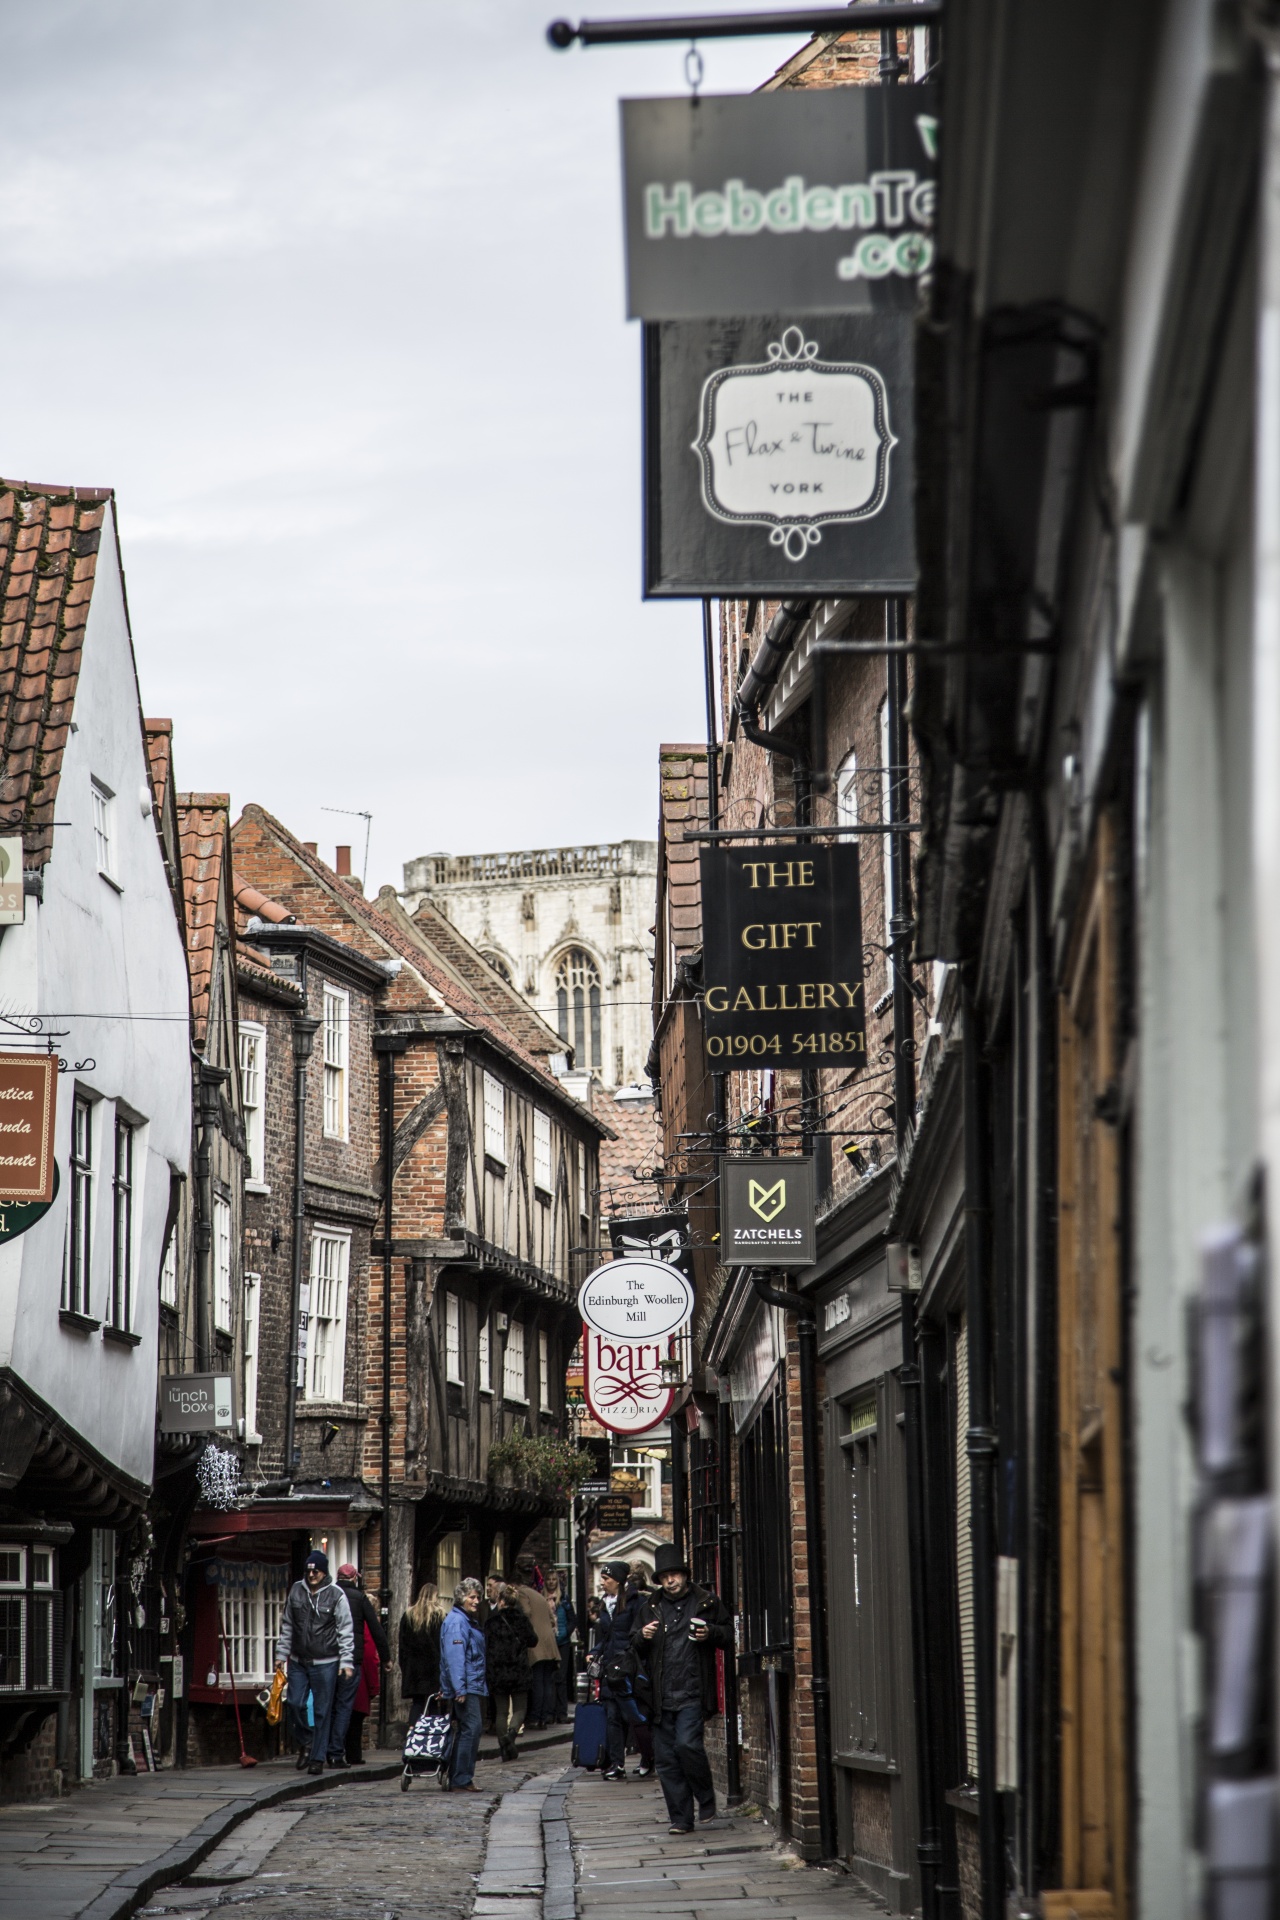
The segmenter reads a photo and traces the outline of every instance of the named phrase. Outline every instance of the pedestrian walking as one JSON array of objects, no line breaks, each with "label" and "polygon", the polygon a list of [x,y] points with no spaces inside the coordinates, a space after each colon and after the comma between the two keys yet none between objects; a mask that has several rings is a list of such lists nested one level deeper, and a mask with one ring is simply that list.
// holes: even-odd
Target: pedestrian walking
[{"label": "pedestrian walking", "polygon": [[537,1633],[522,1609],[514,1585],[502,1583],[485,1629],[487,1682],[495,1710],[495,1725],[500,1755],[504,1763],[516,1759],[516,1741],[523,1728],[528,1705],[531,1674],[530,1654],[537,1644]]},{"label": "pedestrian walking", "polygon": [[570,1717],[570,1697],[574,1690],[575,1668],[574,1637],[577,1625],[576,1612],[570,1599],[564,1578],[557,1571],[548,1578],[546,1592],[555,1617],[555,1631],[559,1662],[555,1685],[555,1717],[558,1722],[567,1722]]},{"label": "pedestrian walking", "polygon": [[379,1693],[381,1670],[390,1657],[390,1648],[377,1610],[361,1588],[359,1570],[351,1563],[343,1563],[338,1570],[338,1585],[347,1598],[353,1625],[355,1667],[352,1675],[338,1682],[327,1759],[333,1766],[364,1764],[363,1727],[373,1699]]},{"label": "pedestrian walking", "polygon": [[[287,1698],[294,1736],[299,1748],[297,1766],[313,1775],[322,1774],[327,1756],[337,1683],[354,1673],[354,1636],[350,1607],[345,1593],[330,1578],[327,1555],[317,1549],[307,1556],[303,1579],[294,1583],[286,1599],[275,1654],[276,1669],[288,1673]],[[307,1728],[306,1709],[308,1692],[313,1704],[313,1726]]]},{"label": "pedestrian walking", "polygon": [[[630,1731],[639,1763],[633,1770],[633,1776],[640,1779],[650,1778],[654,1771],[653,1729],[649,1718],[636,1716],[632,1719]],[[642,1561],[636,1560],[630,1563],[630,1572],[626,1587],[626,1594],[637,1615],[641,1606],[651,1595],[647,1569]]]},{"label": "pedestrian walking", "polygon": [[635,1601],[628,1598],[625,1590],[630,1571],[627,1562],[617,1561],[606,1563],[601,1572],[602,1608],[596,1627],[592,1654],[601,1678],[601,1699],[606,1708],[609,1765],[601,1778],[613,1781],[624,1781],[626,1743],[629,1718],[623,1703],[629,1691],[629,1677],[635,1663],[631,1643],[636,1611]]},{"label": "pedestrian walking", "polygon": [[539,1590],[537,1564],[532,1554],[520,1554],[515,1561],[515,1584],[520,1605],[533,1626],[537,1637],[536,1645],[530,1661],[531,1726],[539,1728],[552,1724],[555,1708],[555,1680],[560,1658],[556,1641],[554,1612],[544,1593]]},{"label": "pedestrian walking", "polygon": [[631,1643],[646,1672],[651,1696],[654,1756],[673,1834],[693,1832],[695,1803],[702,1826],[717,1819],[714,1784],[704,1742],[704,1721],[718,1711],[714,1650],[730,1646],[732,1630],[729,1614],[716,1594],[692,1582],[690,1568],[678,1546],[662,1545],[655,1554],[655,1578],[662,1591],[639,1604]]},{"label": "pedestrian walking", "polygon": [[485,1636],[474,1618],[482,1598],[481,1582],[474,1578],[465,1578],[454,1589],[454,1603],[441,1628],[439,1685],[441,1693],[454,1701],[458,1724],[447,1784],[452,1791],[476,1791],[473,1780],[482,1724],[483,1703],[487,1697]]},{"label": "pedestrian walking", "polygon": [[428,1698],[439,1691],[441,1627],[448,1611],[447,1603],[441,1598],[435,1582],[425,1582],[420,1586],[415,1602],[402,1613],[398,1633],[398,1660],[402,1696],[410,1702],[411,1724],[421,1718]]}]

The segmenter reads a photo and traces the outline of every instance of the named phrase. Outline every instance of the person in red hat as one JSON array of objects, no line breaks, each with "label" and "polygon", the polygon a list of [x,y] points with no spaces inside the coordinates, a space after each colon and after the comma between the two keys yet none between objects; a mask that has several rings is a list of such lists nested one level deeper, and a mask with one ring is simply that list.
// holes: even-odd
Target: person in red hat
[{"label": "person in red hat", "polygon": [[376,1608],[362,1589],[359,1571],[351,1562],[339,1565],[337,1584],[347,1599],[352,1621],[355,1663],[352,1674],[338,1682],[327,1756],[330,1767],[364,1764],[363,1727],[373,1699],[380,1691],[380,1670],[390,1657],[389,1644]]}]

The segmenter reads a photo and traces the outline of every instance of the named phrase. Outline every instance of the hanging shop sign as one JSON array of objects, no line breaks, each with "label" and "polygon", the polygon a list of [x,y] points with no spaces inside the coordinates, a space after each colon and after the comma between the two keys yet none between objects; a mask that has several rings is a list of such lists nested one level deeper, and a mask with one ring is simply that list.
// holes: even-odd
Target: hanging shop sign
[{"label": "hanging shop sign", "polygon": [[666,1261],[691,1278],[689,1224],[686,1216],[671,1211],[655,1215],[611,1217],[608,1222],[610,1244],[615,1258],[645,1258]]},{"label": "hanging shop sign", "polygon": [[23,875],[23,852],[21,836],[0,836],[0,925],[22,924],[25,917],[25,905]]},{"label": "hanging shop sign", "polygon": [[858,848],[773,842],[754,846],[713,846],[701,851],[705,1045],[714,1071],[737,1070],[767,1065],[864,1067],[866,1056]]},{"label": "hanging shop sign", "polygon": [[611,1494],[597,1501],[595,1524],[598,1529],[606,1533],[615,1534],[627,1531],[632,1523],[632,1504],[630,1496]]},{"label": "hanging shop sign", "polygon": [[784,1156],[775,1158],[721,1160],[720,1213],[722,1257],[726,1265],[770,1268],[809,1266],[816,1260],[816,1211],[813,1161],[809,1158]]},{"label": "hanging shop sign", "polygon": [[161,1377],[160,1426],[162,1432],[177,1433],[204,1431],[230,1431],[234,1428],[233,1384],[231,1375],[211,1374],[188,1374]]},{"label": "hanging shop sign", "polygon": [[799,312],[913,310],[918,280],[932,265],[937,137],[936,94],[929,85],[643,99],[622,102],[629,316],[651,320],[759,314],[773,312],[781,287]]},{"label": "hanging shop sign", "polygon": [[648,1257],[616,1259],[590,1272],[580,1288],[578,1306],[586,1326],[607,1339],[635,1343],[659,1341],[681,1328],[693,1314],[694,1290],[687,1276],[669,1262]]},{"label": "hanging shop sign", "polygon": [[51,1055],[4,1053],[0,1055],[0,1204],[44,1205],[52,1201],[55,1191],[54,1130],[56,1116],[57,1058]]},{"label": "hanging shop sign", "polygon": [[675,1384],[664,1374],[663,1362],[675,1359],[674,1344],[670,1336],[635,1344],[606,1337],[590,1325],[583,1325],[584,1393],[590,1412],[601,1425],[615,1433],[638,1433],[647,1431],[668,1416],[675,1393]]},{"label": "hanging shop sign", "polygon": [[53,1171],[51,1199],[47,1201],[28,1202],[0,1200],[0,1244],[18,1237],[25,1233],[47,1214],[58,1194],[60,1183],[59,1171],[55,1161]]},{"label": "hanging shop sign", "polygon": [[913,330],[910,316],[891,313],[804,316],[794,309],[767,317],[649,324],[644,328],[645,590],[648,597],[796,594],[902,594],[915,586]]}]

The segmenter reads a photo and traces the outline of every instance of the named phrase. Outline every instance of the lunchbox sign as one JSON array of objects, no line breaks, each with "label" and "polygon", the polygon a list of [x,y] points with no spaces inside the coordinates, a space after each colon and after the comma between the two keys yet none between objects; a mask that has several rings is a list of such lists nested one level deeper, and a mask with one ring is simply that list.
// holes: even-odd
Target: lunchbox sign
[{"label": "lunchbox sign", "polygon": [[635,1345],[662,1341],[687,1323],[693,1312],[694,1290],[686,1275],[668,1262],[643,1257],[616,1259],[601,1266],[588,1275],[579,1291],[579,1307],[585,1326],[609,1341],[620,1341]]}]

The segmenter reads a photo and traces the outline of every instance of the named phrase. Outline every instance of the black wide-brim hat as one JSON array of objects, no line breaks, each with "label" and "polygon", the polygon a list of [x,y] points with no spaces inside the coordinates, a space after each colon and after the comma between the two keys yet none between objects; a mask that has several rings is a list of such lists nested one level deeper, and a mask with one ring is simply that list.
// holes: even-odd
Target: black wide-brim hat
[{"label": "black wide-brim hat", "polygon": [[663,1544],[657,1548],[655,1553],[654,1580],[659,1582],[664,1574],[670,1572],[682,1572],[692,1578],[690,1565],[679,1547],[673,1544]]}]

